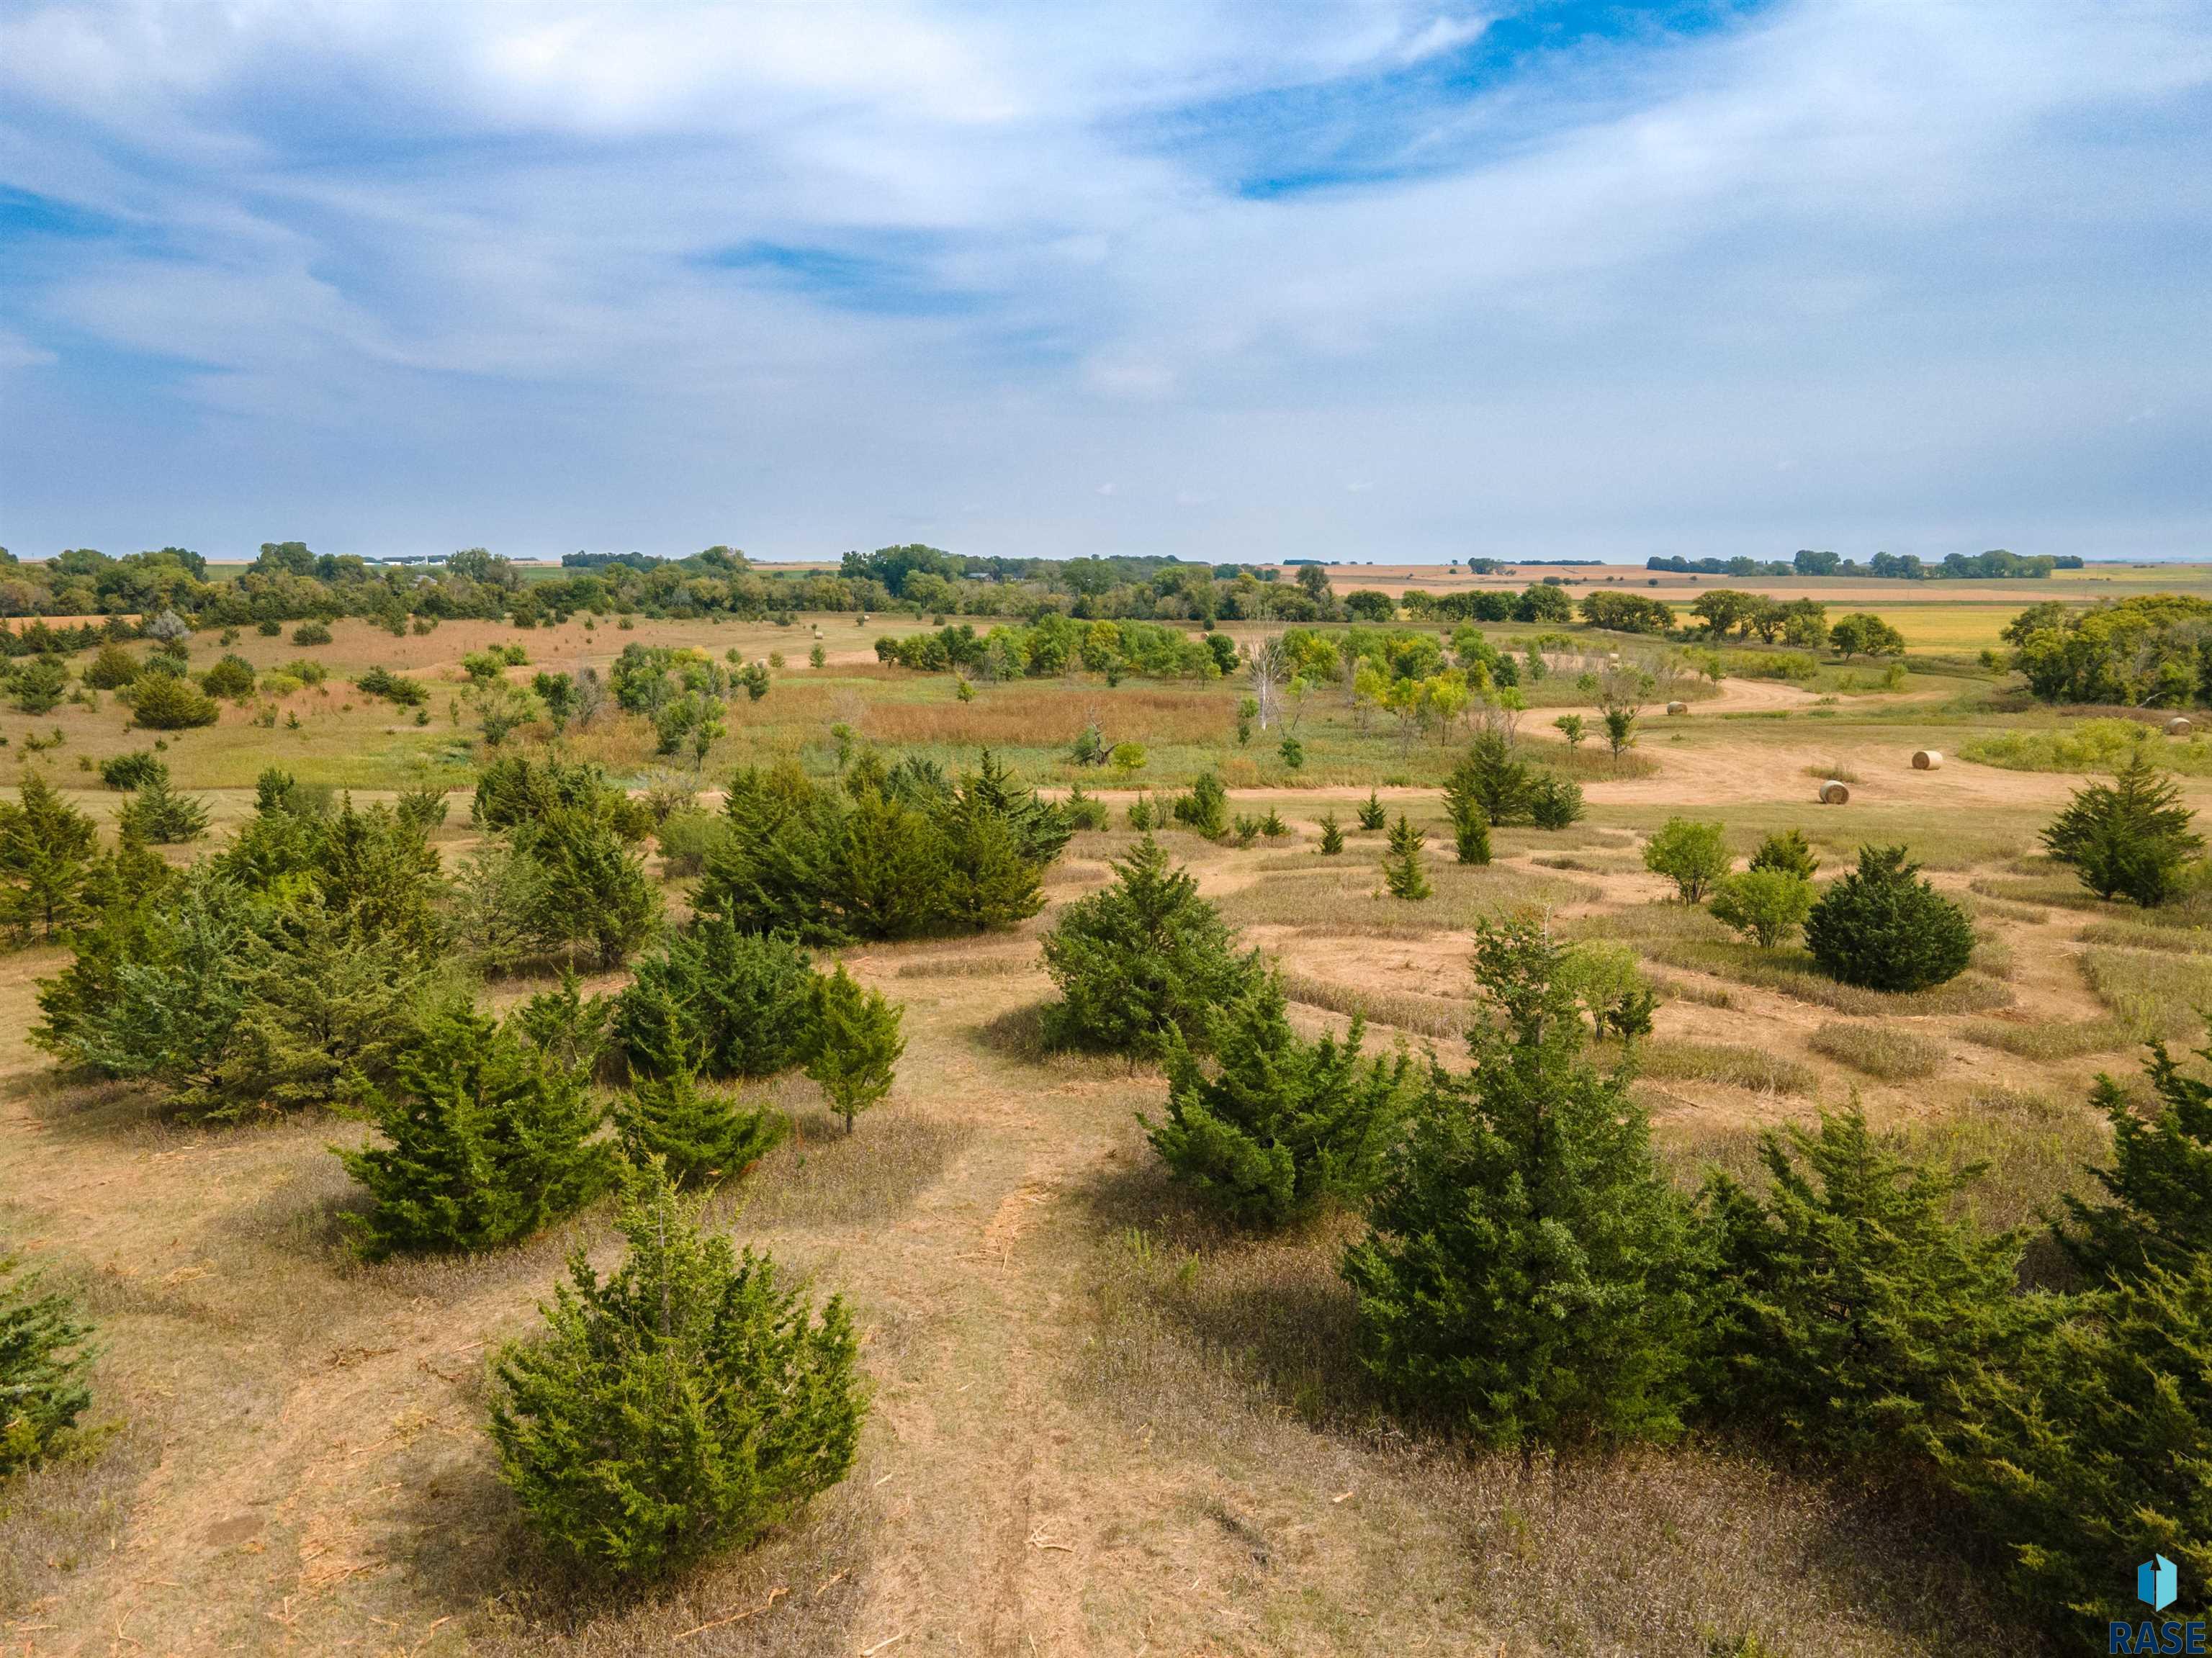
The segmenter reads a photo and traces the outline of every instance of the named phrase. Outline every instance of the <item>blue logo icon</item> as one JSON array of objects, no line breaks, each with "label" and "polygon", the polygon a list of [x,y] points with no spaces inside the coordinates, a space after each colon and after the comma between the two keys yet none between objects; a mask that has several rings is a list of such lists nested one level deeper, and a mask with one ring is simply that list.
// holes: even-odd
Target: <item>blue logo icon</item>
[{"label": "blue logo icon", "polygon": [[2137,1569],[2137,1594],[2139,1599],[2156,1611],[2163,1611],[2174,1601],[2178,1594],[2178,1574],[2174,1563],[2160,1554],[2140,1564]]}]

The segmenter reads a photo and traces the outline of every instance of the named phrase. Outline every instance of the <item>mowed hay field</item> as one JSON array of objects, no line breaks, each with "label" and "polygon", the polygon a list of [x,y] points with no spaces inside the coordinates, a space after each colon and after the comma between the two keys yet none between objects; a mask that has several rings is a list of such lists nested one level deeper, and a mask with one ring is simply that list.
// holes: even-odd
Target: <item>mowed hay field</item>
[{"label": "mowed hay field", "polygon": [[[1236,741],[1237,685],[1073,680],[975,687],[876,665],[875,635],[845,616],[769,624],[446,625],[400,639],[350,620],[314,650],[248,633],[234,647],[259,667],[312,655],[332,671],[258,725],[249,704],[165,747],[177,785],[211,800],[218,836],[246,814],[264,765],[375,797],[424,785],[453,791],[439,845],[449,867],[470,848],[466,787],[484,752],[462,689],[463,653],[514,641],[539,668],[601,667],[631,640],[786,660],[761,701],[738,697],[703,766],[657,758],[644,721],[612,716],[566,743],[629,786],[714,785],[737,764],[787,756],[826,774],[842,740],[969,765],[986,744],[1048,789],[1080,782],[1112,805],[1114,828],[1079,834],[1048,880],[1046,912],[1011,934],[846,951],[850,971],[904,1004],[908,1047],[892,1095],[846,1138],[803,1079],[766,1084],[799,1133],[714,1206],[715,1222],[853,1303],[873,1403],[854,1476],[759,1546],[647,1595],[586,1594],[550,1572],[521,1524],[483,1434],[488,1351],[529,1329],[573,1248],[605,1266],[620,1253],[604,1208],[507,1252],[444,1262],[361,1266],[342,1248],[338,1216],[356,1203],[331,1148],[364,1132],[334,1115],[232,1128],[168,1121],[129,1087],[66,1083],[26,1040],[54,949],[0,956],[0,1242],[77,1292],[100,1329],[94,1445],[0,1497],[0,1651],[30,1654],[1528,1654],[1869,1655],[2028,1650],[1985,1600],[1944,1519],[1698,1444],[1555,1467],[1468,1453],[1394,1425],[1350,1355],[1340,1223],[1270,1242],[1226,1235],[1186,1206],[1161,1175],[1135,1116],[1160,1106],[1157,1072],[1035,1050],[1036,1010],[1050,995],[1036,937],[1131,844],[1127,801],[1218,765],[1240,815],[1279,811],[1291,833],[1243,849],[1164,835],[1246,941],[1281,959],[1297,1022],[1457,1058],[1475,921],[1533,909],[1564,935],[1629,944],[1663,993],[1641,1088],[1672,1169],[1748,1169],[1759,1129],[1854,1100],[1925,1154],[1990,1163],[1973,1205],[1991,1224],[2033,1224],[2102,1151],[2103,1122],[2084,1102],[2099,1071],[2131,1078],[2143,1035],[2192,1036],[2212,987],[2212,940],[2096,903],[2038,854],[2037,835],[2079,779],[1960,762],[1915,772],[1912,750],[2059,724],[1962,667],[1924,659],[1894,691],[1729,678],[1673,719],[1649,708],[1632,766],[1573,756],[1590,814],[1568,830],[1499,829],[1491,866],[1455,867],[1436,786],[1451,749],[1364,717],[1323,686],[1299,714],[1305,765],[1288,768],[1271,732]],[[1674,902],[1639,860],[1643,840],[1674,814],[1720,821],[1739,856],[1772,829],[1802,828],[1832,875],[1863,841],[1904,843],[1974,914],[1981,941],[1968,975],[1918,999],[1847,992]],[[97,761],[151,743],[109,701],[0,718],[0,781],[34,764],[105,820],[123,797],[98,786]],[[1380,896],[1380,835],[1352,832],[1340,859],[1319,858],[1318,818],[1350,823],[1370,786],[1428,832],[1437,896],[1416,905]],[[1073,768],[1066,750],[1086,724],[1148,750],[1140,772]],[[349,687],[375,664],[428,683],[428,724]],[[1566,762],[1552,718],[1576,705],[1562,698],[1522,716],[1523,738]],[[1851,779],[1849,805],[1815,805],[1818,776]],[[2190,805],[2212,805],[2212,780],[2182,779]]]}]

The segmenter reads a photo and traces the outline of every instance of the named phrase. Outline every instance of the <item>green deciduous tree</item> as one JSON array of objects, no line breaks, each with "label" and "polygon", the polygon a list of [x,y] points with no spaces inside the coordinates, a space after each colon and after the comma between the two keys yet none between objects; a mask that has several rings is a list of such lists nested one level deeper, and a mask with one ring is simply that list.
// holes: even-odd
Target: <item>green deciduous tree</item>
[{"label": "green deciduous tree", "polygon": [[1165,851],[1148,834],[1115,865],[1116,878],[1109,888],[1066,905],[1042,942],[1045,963],[1062,998],[1045,1011],[1046,1034],[1057,1043],[1152,1058],[1166,1052],[1172,1028],[1193,1048],[1203,1045],[1211,1012],[1247,989],[1260,971],[1257,952],[1237,955],[1229,930],[1185,869],[1171,867]]},{"label": "green deciduous tree", "polygon": [[1917,991],[1947,981],[1965,969],[1972,951],[1972,924],[1960,907],[1938,894],[1905,857],[1904,847],[1861,847],[1857,869],[1827,887],[1813,907],[1806,924],[1807,945],[1823,969],[1844,982],[1890,992]]},{"label": "green deciduous tree", "polygon": [[1723,825],[1672,817],[1648,840],[1642,857],[1646,868],[1674,882],[1681,902],[1694,904],[1701,902],[1714,883],[1729,869],[1730,858]]},{"label": "green deciduous tree", "polygon": [[1713,917],[1753,939],[1762,948],[1773,949],[1792,938],[1802,926],[1816,898],[1812,882],[1793,872],[1771,867],[1755,868],[1721,877],[1712,886],[1709,908]]},{"label": "green deciduous tree", "polygon": [[1369,1210],[1370,1233],[1346,1252],[1343,1269],[1357,1296],[1363,1360],[1405,1404],[1495,1445],[1571,1447],[1678,1433],[1692,1297],[1685,1271],[1689,1238],[1683,1207],[1650,1156],[1648,1119],[1629,1095],[1626,1072],[1599,1073],[1584,1058],[1585,1025],[1559,970],[1561,952],[1535,926],[1479,924],[1475,973],[1489,1011],[1468,1037],[1474,1069],[1455,1073],[1433,1063]]},{"label": "green deciduous tree", "polygon": [[713,1552],[748,1545],[850,1472],[866,1407],[852,1324],[842,1301],[833,1297],[818,1316],[766,1256],[734,1255],[726,1240],[707,1230],[661,1174],[648,1170],[633,1181],[622,1216],[629,1254],[603,1282],[580,1251],[544,1315],[547,1329],[536,1341],[510,1345],[497,1356],[490,1427],[504,1478],[546,1543],[588,1570],[641,1579],[665,1576]]},{"label": "green deciduous tree", "polygon": [[2054,858],[2073,865],[2083,884],[2104,899],[2124,896],[2145,908],[2161,905],[2176,893],[2189,860],[2203,850],[2204,840],[2191,829],[2194,811],[2180,804],[2179,786],[2154,767],[2139,748],[2120,766],[2111,786],[2091,784],[2080,788],[2041,837]]},{"label": "green deciduous tree", "polygon": [[428,1010],[398,1057],[393,1086],[368,1095],[362,1108],[383,1143],[337,1153],[373,1202],[367,1213],[346,1218],[358,1250],[370,1260],[405,1253],[478,1250],[514,1242],[601,1195],[612,1178],[609,1149],[592,1138],[600,1119],[580,1073],[556,1066],[508,1026],[499,1024],[459,999]]},{"label": "green deciduous tree", "polygon": [[1217,1063],[1211,1072],[1178,1037],[1171,1037],[1167,1054],[1169,1090],[1164,1116],[1157,1123],[1139,1114],[1152,1143],[1170,1170],[1238,1224],[1273,1229],[1309,1215],[1327,1203],[1356,1203],[1370,1187],[1392,1132],[1409,1062],[1401,1052],[1394,1064],[1362,1061],[1364,1022],[1355,1017],[1346,1041],[1303,1042],[1290,1026],[1279,978],[1271,974],[1212,1017],[1206,1035]]}]

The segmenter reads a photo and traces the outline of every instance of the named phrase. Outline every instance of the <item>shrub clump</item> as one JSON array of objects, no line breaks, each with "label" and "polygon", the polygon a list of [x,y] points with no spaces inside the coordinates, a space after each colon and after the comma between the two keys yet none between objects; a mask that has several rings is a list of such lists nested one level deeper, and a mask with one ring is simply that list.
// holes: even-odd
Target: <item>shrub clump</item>
[{"label": "shrub clump", "polygon": [[135,723],[140,727],[155,730],[183,730],[214,725],[220,717],[219,703],[180,678],[156,673],[145,673],[130,687],[128,694]]},{"label": "shrub clump", "polygon": [[2054,858],[2074,867],[2083,884],[2107,901],[2123,896],[2145,909],[2166,903],[2180,889],[2187,865],[2204,848],[2203,838],[2191,830],[2194,812],[2180,804],[2179,786],[2153,766],[2138,746],[2117,771],[2112,785],[2092,784],[2080,789],[2041,837]]},{"label": "shrub clump", "polygon": [[1722,823],[1700,823],[1673,816],[1651,835],[1642,855],[1646,868],[1674,882],[1680,902],[1690,904],[1700,903],[1713,884],[1727,872],[1731,862]]},{"label": "shrub clump", "polygon": [[1177,1031],[1188,1047],[1203,1046],[1213,1009],[1227,1005],[1252,985],[1261,971],[1258,951],[1239,956],[1215,907],[1199,896],[1195,880],[1182,868],[1170,866],[1164,849],[1148,834],[1115,865],[1116,879],[1107,889],[1067,905],[1042,942],[1045,964],[1061,996],[1044,1011],[1047,1038],[1060,1045],[1122,1052],[1135,1059],[1164,1055]]},{"label": "shrub clump", "polygon": [[1347,1038],[1302,1042],[1290,1025],[1279,976],[1270,973],[1212,1018],[1206,1035],[1218,1063],[1210,1073],[1178,1034],[1170,1036],[1166,1056],[1170,1090],[1164,1115],[1158,1124],[1139,1114],[1154,1148],[1172,1173],[1237,1224],[1271,1230],[1297,1221],[1330,1204],[1355,1204],[1370,1189],[1392,1133],[1410,1061],[1401,1052],[1394,1063],[1362,1061],[1364,1020],[1355,1015]]},{"label": "shrub clump", "polygon": [[64,1443],[91,1400],[88,1380],[94,1355],[90,1331],[65,1295],[46,1291],[38,1275],[21,1272],[15,1259],[0,1256],[0,1480],[48,1456]]},{"label": "shrub clump", "polygon": [[1802,928],[1816,901],[1811,881],[1787,869],[1754,866],[1743,872],[1724,875],[1714,883],[1708,908],[1717,920],[1749,938],[1762,948],[1775,949]]},{"label": "shrub clump", "polygon": [[1857,869],[1829,885],[1813,907],[1805,923],[1806,942],[1817,963],[1830,975],[1847,984],[1889,992],[1917,992],[1948,981],[1966,968],[1973,948],[1972,927],[1962,908],[1939,894],[1905,858],[1904,847],[1864,847],[1859,851]]},{"label": "shrub clump", "polygon": [[1489,1013],[1468,1035],[1473,1069],[1455,1073],[1433,1063],[1369,1208],[1370,1233],[1346,1252],[1342,1268],[1356,1295],[1363,1362],[1401,1400],[1492,1445],[1570,1447],[1677,1435],[1686,1400],[1686,1357],[1695,1308],[1687,1213],[1651,1155],[1648,1118],[1629,1094],[1627,1072],[1601,1073],[1584,1058],[1588,1033],[1562,969],[1562,952],[1535,924],[1480,925],[1475,968]]},{"label": "shrub clump", "polygon": [[496,1392],[489,1423],[504,1476],[539,1535],[559,1554],[596,1574],[645,1579],[665,1576],[714,1552],[746,1546],[850,1473],[866,1407],[851,1316],[834,1296],[818,1315],[768,1257],[733,1254],[726,1239],[707,1230],[658,1170],[633,1181],[621,1217],[629,1254],[604,1282],[580,1251],[544,1315],[547,1328],[538,1340],[507,1345],[494,1363]]},{"label": "shrub clump", "polygon": [[807,943],[836,944],[864,938],[897,939],[985,931],[1012,925],[1042,908],[1042,872],[1059,856],[1071,832],[1065,817],[985,753],[976,772],[953,781],[934,765],[911,757],[887,768],[870,755],[857,759],[841,784],[816,784],[793,764],[741,771],[732,780],[725,810],[731,833],[708,851],[694,905],[702,913],[726,914],[746,932],[782,932]]},{"label": "shrub clump", "polygon": [[812,1047],[814,975],[808,954],[787,938],[742,932],[726,918],[707,917],[665,937],[658,949],[636,961],[634,979],[616,1000],[612,1041],[634,1076],[668,1077],[690,1069],[713,1078],[768,1077],[802,1063]]},{"label": "shrub clump", "polygon": [[516,1241],[602,1195],[613,1179],[610,1148],[592,1138],[600,1121],[580,1073],[553,1063],[508,1024],[496,1023],[462,1001],[430,1009],[398,1059],[394,1086],[368,1094],[362,1109],[385,1143],[337,1154],[373,1202],[367,1213],[345,1218],[359,1253],[372,1260],[398,1254],[480,1250]]}]

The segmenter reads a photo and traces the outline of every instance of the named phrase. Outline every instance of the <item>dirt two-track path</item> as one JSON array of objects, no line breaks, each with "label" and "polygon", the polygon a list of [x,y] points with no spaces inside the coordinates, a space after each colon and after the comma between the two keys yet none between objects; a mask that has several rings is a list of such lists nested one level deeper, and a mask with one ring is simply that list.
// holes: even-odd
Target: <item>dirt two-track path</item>
[{"label": "dirt two-track path", "polygon": [[[126,1472],[109,1519],[30,1607],[0,1625],[0,1651],[28,1654],[533,1650],[592,1650],[591,1627],[487,1614],[516,1561],[515,1525],[482,1431],[488,1350],[524,1332],[579,1236],[603,1262],[617,1254],[604,1218],[481,1262],[366,1270],[344,1264],[330,1218],[346,1186],[325,1145],[359,1131],[332,1121],[213,1130],[161,1127],[128,1096],[56,1090],[37,1055],[15,1049],[0,1092],[0,1185],[9,1237],[83,1283],[105,1333],[100,1412],[124,1425],[108,1463]],[[906,1204],[846,1219],[736,1216],[732,1230],[847,1294],[858,1311],[874,1400],[860,1466],[815,1521],[816,1559],[805,1530],[647,1611],[608,1614],[643,1649],[766,1597],[767,1613],[683,1639],[674,1652],[862,1651],[999,1654],[1137,1650],[1143,1640],[1097,1642],[1102,1628],[1148,1628],[1155,1599],[1182,1625],[1242,1618],[1207,1597],[1249,1560],[1249,1543],[1207,1513],[1204,1476],[1153,1456],[1144,1424],[1094,1407],[1071,1382],[1096,1325],[1089,1280],[1098,1195],[1134,1163],[1137,1108],[1156,1106],[1158,1080],[1112,1067],[1036,1066],[998,1049],[986,1027],[1045,993],[1033,942],[1009,940],[1016,970],[992,976],[896,977],[896,952],[848,957],[854,969],[906,1001],[909,1048],[897,1090],[854,1139],[935,1128],[955,1149]],[[1289,1499],[1315,1525],[1352,1521],[1320,1483]],[[13,957],[5,995],[26,1007],[29,978],[59,961]]]}]

